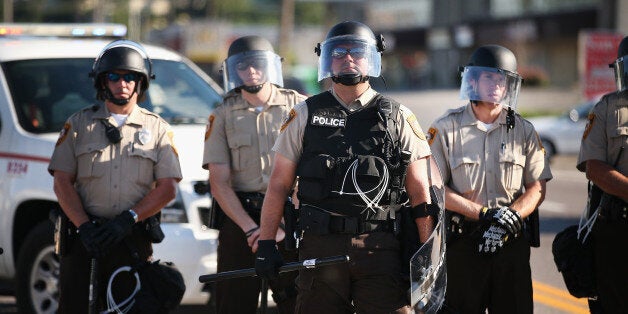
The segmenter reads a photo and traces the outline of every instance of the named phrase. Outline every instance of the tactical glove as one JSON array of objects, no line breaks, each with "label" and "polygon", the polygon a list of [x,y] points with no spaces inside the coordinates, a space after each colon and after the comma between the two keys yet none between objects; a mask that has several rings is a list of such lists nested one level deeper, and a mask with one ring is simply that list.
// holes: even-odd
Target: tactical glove
[{"label": "tactical glove", "polygon": [[90,221],[81,224],[78,228],[78,233],[79,237],[87,252],[91,255],[96,258],[101,257],[101,251],[97,241],[96,237],[99,232],[98,228],[95,224]]},{"label": "tactical glove", "polygon": [[256,273],[259,277],[265,278],[272,281],[277,279],[279,274],[279,269],[284,263],[282,256],[278,250],[275,240],[259,240],[255,263],[255,267]]},{"label": "tactical glove", "polygon": [[96,236],[96,240],[103,252],[107,252],[114,246],[122,241],[127,236],[131,234],[134,223],[135,225],[135,220],[132,214],[128,211],[124,211],[101,226],[101,231]]},{"label": "tactical glove", "polygon": [[495,254],[502,249],[509,239],[508,231],[504,228],[492,222],[488,227],[483,233],[483,236],[479,239],[478,246],[478,252],[482,254]]},{"label": "tactical glove", "polygon": [[511,234],[516,237],[521,231],[523,226],[523,222],[519,213],[507,206],[504,206],[500,208],[493,208],[489,209],[485,207],[480,211],[479,216],[479,220],[482,221],[493,222],[504,228]]}]

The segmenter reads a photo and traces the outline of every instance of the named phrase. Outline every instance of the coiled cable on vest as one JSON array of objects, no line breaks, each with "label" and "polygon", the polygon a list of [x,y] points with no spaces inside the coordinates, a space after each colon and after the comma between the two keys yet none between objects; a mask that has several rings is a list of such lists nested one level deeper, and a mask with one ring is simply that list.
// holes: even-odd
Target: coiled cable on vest
[{"label": "coiled cable on vest", "polygon": [[[134,298],[136,294],[141,288],[141,282],[138,273],[129,266],[122,266],[115,270],[111,276],[110,276],[107,288],[107,310],[100,313],[109,313],[124,314],[129,312],[132,308],[135,302]],[[129,297],[118,304],[115,301],[112,291],[112,285],[113,281],[118,274],[123,271],[133,272],[136,280],[136,285],[134,290]]]},{"label": "coiled cable on vest", "polygon": [[[340,191],[333,191],[341,195],[358,195],[362,199],[366,206],[365,210],[370,209],[375,213],[377,209],[381,209],[379,206],[379,202],[384,196],[390,177],[388,168],[385,162],[379,158],[375,158],[383,164],[383,174],[380,178],[380,180],[376,186],[367,191],[362,191],[359,185],[357,178],[358,159],[355,159],[350,165],[345,173],[342,183]],[[348,192],[344,192],[344,186],[350,172],[351,174],[351,179],[356,192],[357,193]],[[374,191],[378,189],[377,193],[373,199],[369,198],[367,194]]]}]

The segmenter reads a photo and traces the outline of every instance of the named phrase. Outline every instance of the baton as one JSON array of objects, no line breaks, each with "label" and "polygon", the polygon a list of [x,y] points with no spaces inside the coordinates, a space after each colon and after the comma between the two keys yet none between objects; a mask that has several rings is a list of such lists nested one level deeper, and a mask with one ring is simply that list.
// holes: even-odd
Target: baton
[{"label": "baton", "polygon": [[[350,259],[348,255],[342,255],[336,256],[304,260],[303,261],[287,263],[279,268],[279,273],[311,268],[315,268],[328,265],[348,262]],[[199,282],[203,283],[245,277],[256,277],[257,275],[254,268],[249,268],[245,269],[221,272],[213,274],[203,275],[199,276]]]},{"label": "baton", "polygon": [[98,273],[98,263],[96,258],[92,258],[90,268],[90,274],[89,297],[89,303],[88,314],[97,314],[97,309],[98,279],[97,277]]}]

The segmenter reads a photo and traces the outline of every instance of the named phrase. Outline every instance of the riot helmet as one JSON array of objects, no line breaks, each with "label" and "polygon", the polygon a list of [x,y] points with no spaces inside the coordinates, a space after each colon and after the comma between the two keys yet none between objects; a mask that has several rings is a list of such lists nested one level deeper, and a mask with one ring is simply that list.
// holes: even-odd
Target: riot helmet
[{"label": "riot helmet", "polygon": [[500,104],[515,110],[518,96],[522,80],[521,76],[517,73],[517,63],[516,58],[512,51],[504,47],[497,45],[486,45],[476,49],[471,56],[467,65],[460,68],[462,78],[460,92],[460,99],[467,99],[473,102],[486,102]]},{"label": "riot helmet", "polygon": [[620,92],[627,89],[628,83],[628,66],[625,64],[628,59],[628,36],[622,39],[618,47],[617,58],[614,63],[610,64],[609,67],[613,68],[615,76],[615,80],[617,88],[616,90]]},{"label": "riot helmet", "polygon": [[243,89],[250,93],[255,93],[259,92],[265,83],[269,82],[280,87],[283,87],[283,81],[281,64],[282,58],[275,53],[273,48],[269,41],[262,37],[258,36],[246,36],[236,39],[230,46],[228,52],[228,58],[223,62],[222,69],[224,89],[227,91]]},{"label": "riot helmet", "polygon": [[[331,28],[323,42],[317,44],[315,51],[319,57],[318,66],[318,80],[319,82],[326,78],[331,77],[334,82],[350,86],[366,81],[371,77],[378,77],[381,73],[381,54],[385,49],[385,43],[382,35],[376,36],[369,27],[362,23],[354,21],[346,21],[335,25]],[[345,59],[350,57],[353,62],[345,63]]]},{"label": "riot helmet", "polygon": [[145,97],[145,93],[149,86],[150,79],[154,79],[154,75],[152,72],[152,63],[145,50],[139,43],[129,40],[116,40],[105,46],[93,63],[92,70],[89,74],[93,79],[97,94],[98,100],[108,100],[117,105],[124,105],[128,103],[129,99],[116,99],[105,83],[105,76],[109,73],[116,70],[125,70],[134,72],[138,76],[134,92],[138,93],[138,102],[143,101]]}]

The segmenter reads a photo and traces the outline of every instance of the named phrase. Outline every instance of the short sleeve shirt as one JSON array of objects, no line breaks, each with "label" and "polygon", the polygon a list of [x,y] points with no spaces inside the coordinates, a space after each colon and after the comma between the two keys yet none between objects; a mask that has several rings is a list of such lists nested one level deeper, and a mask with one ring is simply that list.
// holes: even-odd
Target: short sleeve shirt
[{"label": "short sleeve shirt", "polygon": [[442,117],[436,120],[428,131],[428,139],[432,152],[441,172],[444,183],[467,199],[488,207],[508,206],[525,191],[525,185],[540,180],[550,180],[552,175],[539,138],[532,124],[515,113],[515,127],[508,131],[506,125],[506,110],[503,110],[498,118],[489,128],[476,119],[471,106],[467,105],[449,111]]},{"label": "short sleeve shirt", "polygon": [[67,120],[57,142],[48,168],[50,173],[58,170],[76,175],[75,186],[87,213],[100,217],[111,218],[135,205],[153,188],[156,180],[163,178],[175,178],[179,181],[182,177],[177,151],[173,141],[174,135],[168,123],[157,115],[138,106],[129,114],[124,125],[119,128],[123,139],[117,144],[110,143],[105,134],[105,127],[101,121],[106,120],[115,127],[116,123],[105,106],[94,106],[75,113]]},{"label": "short sleeve shirt", "polygon": [[[308,118],[308,111],[306,102],[301,102],[292,111],[282,127],[282,131],[272,149],[297,164],[303,151],[303,137]],[[424,134],[414,114],[407,107],[400,105],[400,119],[404,123],[399,123],[400,127],[400,142],[403,150],[411,152],[411,157],[410,162],[430,155],[430,149],[428,145]],[[350,104],[344,104],[340,98],[334,93],[332,88],[332,93],[341,104],[350,111],[354,111],[368,104],[378,93],[370,88]]]},{"label": "short sleeve shirt", "polygon": [[[588,117],[588,122],[583,135],[577,164],[577,168],[581,171],[586,171],[585,162],[589,160],[598,160],[606,163],[612,166],[624,175],[628,175],[628,139],[628,91],[624,91],[619,93],[613,93],[605,95],[594,107]],[[621,147],[624,147],[623,151],[620,156]]]},{"label": "short sleeve shirt", "polygon": [[295,104],[304,101],[306,97],[292,90],[278,88],[273,85],[270,100],[261,108],[253,108],[239,93],[231,92],[225,96],[223,103],[210,115],[205,136],[203,167],[207,169],[209,163],[224,163],[230,165],[232,186],[235,191],[265,193],[271,173],[274,153],[271,149],[280,132],[280,128],[283,121]]}]

